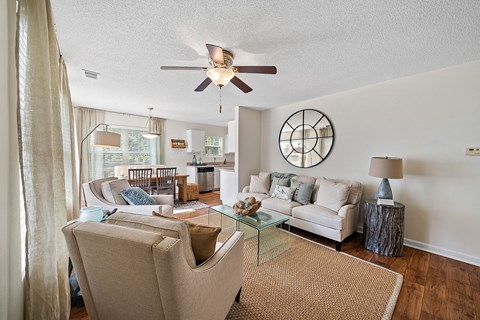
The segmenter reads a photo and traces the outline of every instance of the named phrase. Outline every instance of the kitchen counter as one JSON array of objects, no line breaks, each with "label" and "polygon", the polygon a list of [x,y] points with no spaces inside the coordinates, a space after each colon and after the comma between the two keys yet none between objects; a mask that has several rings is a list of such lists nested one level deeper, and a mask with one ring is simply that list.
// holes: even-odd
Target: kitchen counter
[{"label": "kitchen counter", "polygon": [[191,163],[187,163],[187,167],[223,167],[234,167],[235,165],[234,163],[228,162],[226,164],[222,163],[216,163],[209,162],[199,165],[194,165]]},{"label": "kitchen counter", "polygon": [[220,163],[216,163],[208,162],[201,165],[192,165],[191,163],[187,163],[186,169],[188,177],[188,183],[199,183],[198,174],[198,170],[201,168],[209,168],[213,171],[214,181],[214,185],[213,190],[221,190],[220,179],[220,171],[227,170],[233,173],[234,169],[234,163],[228,161],[226,164]]}]

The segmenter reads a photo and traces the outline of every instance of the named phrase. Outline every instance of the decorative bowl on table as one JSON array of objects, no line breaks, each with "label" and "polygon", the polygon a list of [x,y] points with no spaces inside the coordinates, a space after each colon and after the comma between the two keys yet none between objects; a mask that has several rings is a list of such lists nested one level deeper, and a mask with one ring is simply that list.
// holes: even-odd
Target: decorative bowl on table
[{"label": "decorative bowl on table", "polygon": [[243,216],[247,216],[253,214],[259,209],[261,205],[261,201],[257,201],[255,197],[251,196],[253,197],[248,197],[243,201],[239,201],[233,205],[233,210],[235,214]]}]

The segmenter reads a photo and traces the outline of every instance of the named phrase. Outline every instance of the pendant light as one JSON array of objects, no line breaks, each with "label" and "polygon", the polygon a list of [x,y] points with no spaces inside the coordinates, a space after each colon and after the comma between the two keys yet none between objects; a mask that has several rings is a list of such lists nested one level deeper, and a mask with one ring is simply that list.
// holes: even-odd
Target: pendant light
[{"label": "pendant light", "polygon": [[155,131],[152,125],[152,121],[151,110],[152,112],[153,108],[148,108],[149,112],[149,117],[147,121],[146,128],[146,132],[142,134],[143,137],[147,139],[154,139],[159,137],[160,135],[160,133],[155,132]]}]

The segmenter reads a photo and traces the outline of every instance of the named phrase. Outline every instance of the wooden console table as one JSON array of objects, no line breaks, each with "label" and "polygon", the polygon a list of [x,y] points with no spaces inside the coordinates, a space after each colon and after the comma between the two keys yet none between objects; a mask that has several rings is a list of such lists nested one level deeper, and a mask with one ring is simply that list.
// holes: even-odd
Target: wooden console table
[{"label": "wooden console table", "polygon": [[373,252],[388,256],[401,256],[403,251],[404,231],[404,221],[405,207],[402,203],[395,202],[393,206],[385,205],[378,205],[376,199],[364,200],[364,212],[363,235],[364,247]]}]

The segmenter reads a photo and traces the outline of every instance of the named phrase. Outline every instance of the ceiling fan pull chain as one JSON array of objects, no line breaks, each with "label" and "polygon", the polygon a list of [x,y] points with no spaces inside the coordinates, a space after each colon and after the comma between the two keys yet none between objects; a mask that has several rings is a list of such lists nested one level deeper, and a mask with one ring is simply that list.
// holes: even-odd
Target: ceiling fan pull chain
[{"label": "ceiling fan pull chain", "polygon": [[219,113],[221,113],[222,109],[221,101],[222,95],[222,90],[221,92],[222,86],[218,87],[220,88],[220,102]]}]

